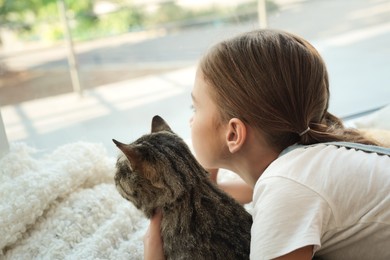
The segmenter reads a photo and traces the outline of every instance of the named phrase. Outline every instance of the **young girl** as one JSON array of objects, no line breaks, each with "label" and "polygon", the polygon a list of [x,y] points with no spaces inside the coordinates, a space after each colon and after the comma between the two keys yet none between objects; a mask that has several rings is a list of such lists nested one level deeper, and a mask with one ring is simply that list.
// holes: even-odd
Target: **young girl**
[{"label": "young girl", "polygon": [[[241,186],[242,194],[233,186],[228,187],[232,194],[240,194],[240,201],[247,201],[253,189],[253,224],[251,234],[251,259],[311,259],[314,255],[324,259],[390,259],[390,150],[376,146],[375,142],[365,138],[356,131],[344,128],[340,120],[328,112],[329,96],[328,74],[324,63],[316,49],[302,38],[285,32],[270,30],[256,30],[222,42],[213,47],[200,61],[192,93],[194,113],[191,123],[193,147],[201,164],[208,169],[226,168],[235,172],[247,183]],[[161,214],[157,214],[152,220],[144,241],[145,249],[145,259],[164,259],[159,229]]]}]

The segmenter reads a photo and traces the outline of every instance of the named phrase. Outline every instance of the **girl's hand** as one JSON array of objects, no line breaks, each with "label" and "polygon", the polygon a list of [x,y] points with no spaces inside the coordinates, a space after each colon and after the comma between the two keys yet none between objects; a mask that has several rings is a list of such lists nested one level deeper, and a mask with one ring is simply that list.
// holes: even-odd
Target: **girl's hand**
[{"label": "girl's hand", "polygon": [[162,217],[162,212],[158,210],[150,220],[149,228],[148,229],[144,237],[144,260],[165,260],[165,258],[163,250],[163,242],[161,237],[161,233],[160,229]]}]

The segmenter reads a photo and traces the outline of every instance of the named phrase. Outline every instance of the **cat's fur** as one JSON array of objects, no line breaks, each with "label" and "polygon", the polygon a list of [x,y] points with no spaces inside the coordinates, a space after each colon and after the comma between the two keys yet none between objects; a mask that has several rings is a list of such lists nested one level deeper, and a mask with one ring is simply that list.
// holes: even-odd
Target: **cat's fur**
[{"label": "cat's fur", "polygon": [[153,215],[156,209],[161,209],[163,216],[161,224],[161,230],[164,246],[164,252],[167,259],[249,259],[250,243],[250,231],[252,223],[252,217],[242,206],[222,191],[210,180],[207,172],[197,161],[184,141],[174,133],[161,117],[155,116],[152,121],[152,133],[143,136],[131,144],[123,144],[113,139],[113,141],[124,154],[119,155],[116,166],[115,184],[120,194],[126,199],[130,201],[149,218]]}]

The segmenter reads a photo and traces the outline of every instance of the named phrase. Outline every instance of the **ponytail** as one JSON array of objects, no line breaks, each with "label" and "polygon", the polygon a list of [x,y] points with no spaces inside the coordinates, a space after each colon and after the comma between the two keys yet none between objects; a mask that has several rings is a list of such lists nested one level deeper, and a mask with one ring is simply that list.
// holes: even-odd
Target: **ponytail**
[{"label": "ponytail", "polygon": [[366,144],[371,145],[380,145],[376,141],[368,138],[363,135],[357,130],[350,128],[345,128],[341,120],[335,116],[328,112],[326,112],[324,118],[321,123],[312,123],[309,125],[310,129],[308,132],[301,136],[298,143],[306,145],[310,144],[327,142],[338,141],[350,142]]}]

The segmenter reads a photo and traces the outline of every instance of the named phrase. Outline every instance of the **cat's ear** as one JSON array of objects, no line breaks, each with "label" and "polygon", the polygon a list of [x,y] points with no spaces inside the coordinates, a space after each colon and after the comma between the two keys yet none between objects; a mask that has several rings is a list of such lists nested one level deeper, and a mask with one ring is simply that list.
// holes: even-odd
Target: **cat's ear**
[{"label": "cat's ear", "polygon": [[124,154],[128,159],[132,165],[132,166],[138,162],[140,158],[139,158],[140,156],[136,149],[132,146],[127,144],[122,143],[114,139],[111,140],[115,143],[115,144]]},{"label": "cat's ear", "polygon": [[153,117],[152,121],[151,132],[153,133],[163,131],[168,131],[172,132],[171,128],[169,126],[160,116],[157,115]]}]

